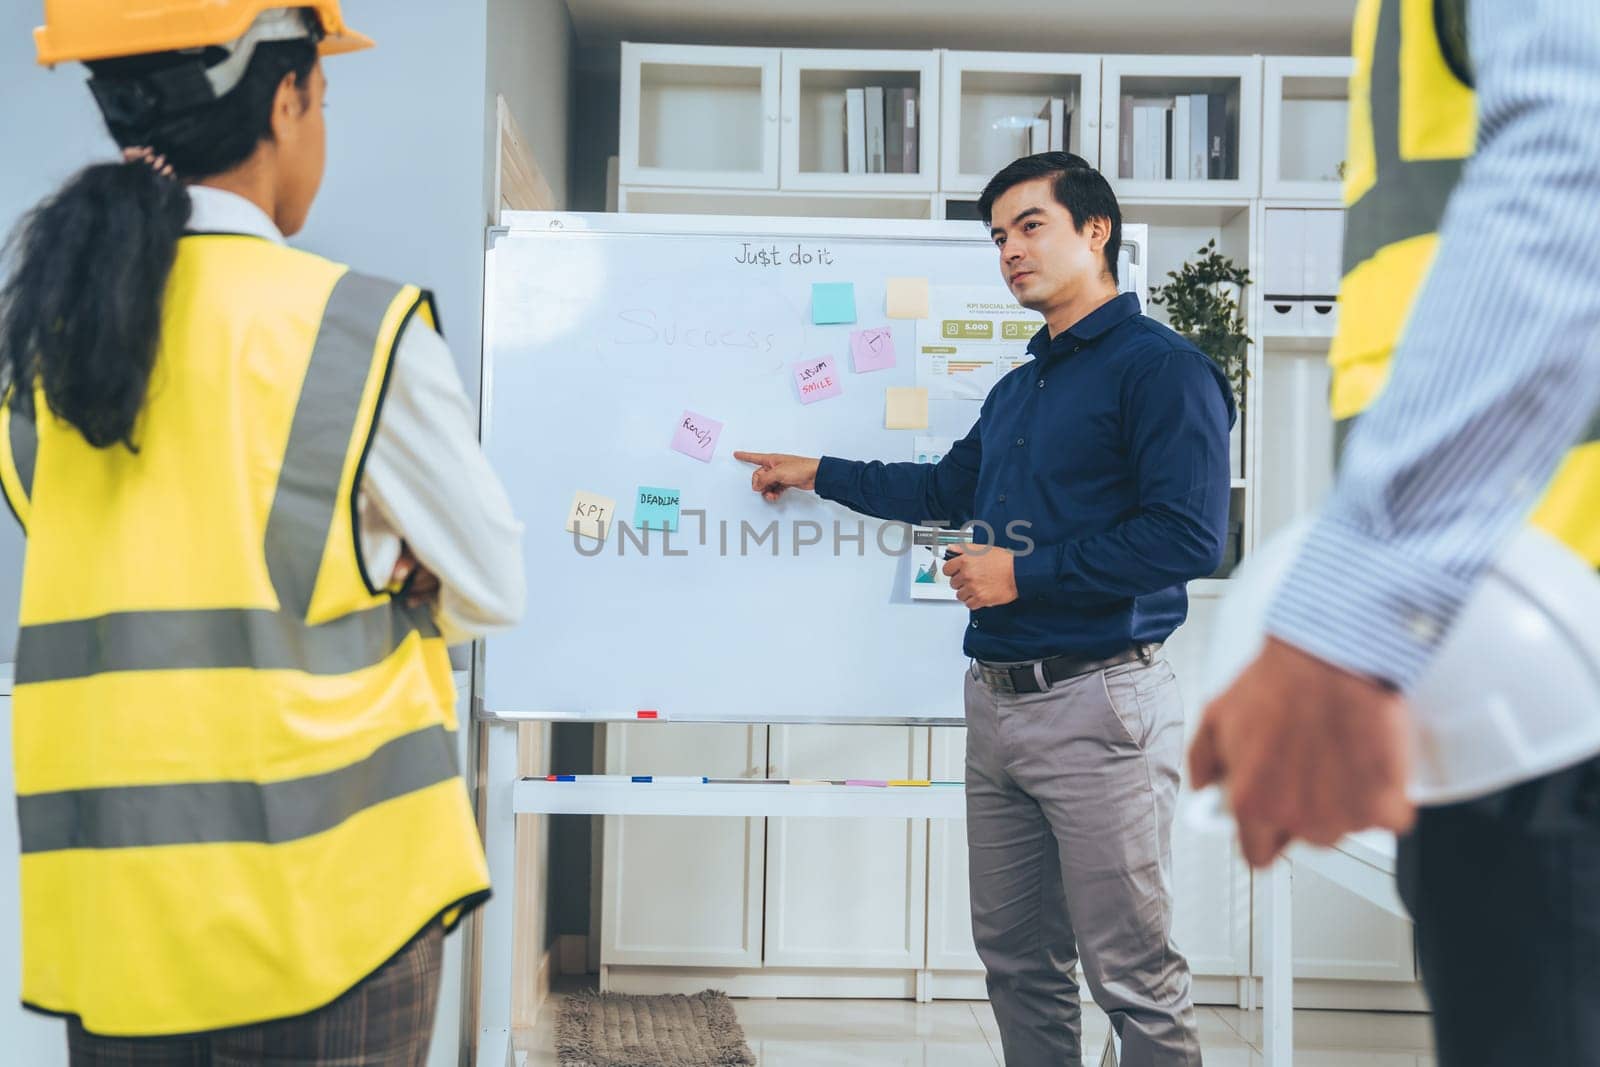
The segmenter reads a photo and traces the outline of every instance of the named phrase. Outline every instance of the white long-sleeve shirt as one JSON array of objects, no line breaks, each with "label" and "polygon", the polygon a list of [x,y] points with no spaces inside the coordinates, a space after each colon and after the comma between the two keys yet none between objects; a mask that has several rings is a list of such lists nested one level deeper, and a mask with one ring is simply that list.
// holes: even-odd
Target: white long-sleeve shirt
[{"label": "white long-sleeve shirt", "polygon": [[[388,585],[403,544],[441,581],[436,619],[447,642],[459,643],[518,622],[526,601],[521,524],[515,517],[506,494],[478,444],[473,413],[446,343],[436,331],[413,319],[398,344],[383,406],[357,495],[358,527],[369,580],[377,588]],[[283,244],[285,239],[268,216],[252,202],[238,195],[205,186],[192,186],[190,231],[247,234]]]}]

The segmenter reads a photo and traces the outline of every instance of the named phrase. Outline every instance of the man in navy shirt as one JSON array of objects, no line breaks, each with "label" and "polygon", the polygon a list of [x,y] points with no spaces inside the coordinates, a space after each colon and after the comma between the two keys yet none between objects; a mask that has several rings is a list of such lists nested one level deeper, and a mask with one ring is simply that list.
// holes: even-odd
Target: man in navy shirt
[{"label": "man in navy shirt", "polygon": [[1236,413],[1231,389],[1216,366],[1182,337],[1141,314],[1138,296],[1118,293],[1115,273],[1121,233],[1120,209],[1106,180],[1078,156],[1057,152],[1021,158],[995,176],[979,199],[1007,285],[1019,303],[1044,315],[1046,324],[1028,345],[1032,359],[995,385],[970,432],[935,466],[740,452],[736,458],[756,464],[751,486],[772,501],[788,488],[806,489],[865,514],[910,523],[974,526],[994,543],[956,548],[944,570],[972,617],[966,634],[967,810],[973,928],[1009,1065],[1036,1067],[1079,1062],[1082,1025],[1074,969],[1080,957],[1092,993],[1122,1038],[1124,1064],[1195,1067],[1201,1062],[1187,963],[1171,941],[1171,830],[1183,743],[1181,698],[1160,647],[1187,615],[1186,581],[1213,573],[1223,556],[1230,483],[1228,434]]}]

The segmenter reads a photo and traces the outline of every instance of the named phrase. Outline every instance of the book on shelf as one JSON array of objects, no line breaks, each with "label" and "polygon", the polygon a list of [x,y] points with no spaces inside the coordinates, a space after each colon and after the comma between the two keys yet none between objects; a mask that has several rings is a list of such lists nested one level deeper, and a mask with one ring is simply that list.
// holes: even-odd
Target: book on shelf
[{"label": "book on shelf", "polygon": [[1064,97],[1051,97],[1045,104],[1038,114],[1038,118],[1048,123],[1047,151],[1066,151],[1069,140],[1066,127],[1067,115]]},{"label": "book on shelf", "polygon": [[1179,180],[1190,180],[1193,176],[1189,170],[1191,163],[1190,138],[1192,129],[1191,106],[1191,97],[1187,94],[1181,94],[1175,97],[1171,123],[1172,132],[1170,145],[1171,165],[1168,177]]},{"label": "book on shelf", "polygon": [[884,168],[886,173],[905,173],[905,157],[904,148],[906,129],[905,111],[902,101],[902,90],[891,88],[884,91]]},{"label": "book on shelf", "polygon": [[1133,100],[1131,96],[1124,95],[1120,98],[1119,111],[1119,177],[1126,179],[1135,179],[1135,166],[1133,146],[1137,141]]},{"label": "book on shelf", "polygon": [[866,169],[868,173],[886,173],[885,148],[885,120],[884,103],[885,89],[880,86],[869,86],[864,89],[864,104],[866,120]]},{"label": "book on shelf", "polygon": [[1190,93],[1190,154],[1187,172],[1189,180],[1205,180],[1207,175],[1208,107],[1206,93]]},{"label": "book on shelf", "polygon": [[1035,118],[1030,120],[1028,131],[1029,154],[1038,154],[1049,150],[1050,136],[1050,127],[1047,119]]},{"label": "book on shelf", "polygon": [[845,101],[846,173],[861,174],[866,172],[866,115],[864,90],[859,88],[846,89]]},{"label": "book on shelf", "polygon": [[920,172],[920,139],[918,135],[918,112],[919,106],[918,91],[914,88],[904,88],[897,91],[902,102],[905,131],[902,173],[915,174]]},{"label": "book on shelf", "polygon": [[1213,180],[1221,180],[1227,177],[1226,168],[1226,139],[1227,123],[1226,100],[1221,94],[1208,94],[1208,139],[1207,178]]}]

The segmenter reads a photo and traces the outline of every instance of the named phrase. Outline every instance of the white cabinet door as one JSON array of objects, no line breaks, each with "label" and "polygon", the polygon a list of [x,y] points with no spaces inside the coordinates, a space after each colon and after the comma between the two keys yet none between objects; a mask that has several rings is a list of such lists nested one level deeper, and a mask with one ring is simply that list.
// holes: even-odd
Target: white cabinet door
[{"label": "white cabinet door", "polygon": [[[776,818],[768,820],[766,964],[783,967],[922,968],[924,958],[927,820],[875,818]],[[773,726],[771,747],[773,774],[780,777],[830,779],[924,779],[928,777],[927,729],[899,726]]]},{"label": "white cabinet door", "polygon": [[[1231,832],[1196,830],[1182,814],[1190,796],[1185,783],[1173,829],[1174,940],[1196,975],[1234,977],[1248,973],[1251,926],[1251,883],[1248,870],[1238,855]],[[1213,627],[1211,621],[1217,602],[1214,597],[1191,595],[1188,621],[1168,640],[1164,651],[1176,675],[1185,702],[1186,739],[1192,738],[1203,707],[1201,698],[1205,659]]]},{"label": "white cabinet door", "polygon": [[[760,966],[763,899],[764,819],[616,815],[606,818],[601,963],[608,965],[755,967]],[[609,774],[695,774],[726,777],[763,777],[768,728],[764,726],[683,725],[608,726],[606,767]]]},{"label": "white cabinet door", "polygon": [[623,43],[619,127],[619,184],[756,189],[774,189],[778,186],[780,50],[775,49]]},{"label": "white cabinet door", "polygon": [[[927,968],[931,970],[982,971],[983,965],[976,952],[971,928],[966,825],[965,820],[929,819],[928,869],[928,925]],[[931,754],[932,776],[937,779],[964,780],[965,728],[931,728]]]}]

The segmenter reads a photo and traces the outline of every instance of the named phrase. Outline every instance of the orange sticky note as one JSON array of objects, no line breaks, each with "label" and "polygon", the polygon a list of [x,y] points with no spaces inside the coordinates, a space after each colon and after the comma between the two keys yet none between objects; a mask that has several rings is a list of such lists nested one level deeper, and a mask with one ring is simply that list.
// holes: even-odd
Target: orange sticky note
[{"label": "orange sticky note", "polygon": [[886,315],[892,319],[920,319],[929,317],[929,283],[927,277],[892,277],[887,279],[886,304]]},{"label": "orange sticky note", "polygon": [[888,387],[886,391],[885,426],[889,429],[924,429],[928,427],[928,390],[922,387]]}]

